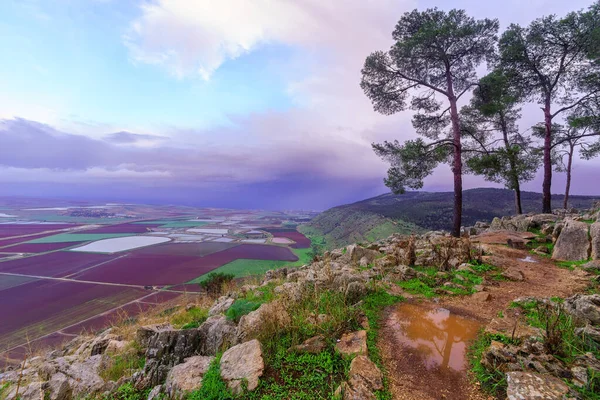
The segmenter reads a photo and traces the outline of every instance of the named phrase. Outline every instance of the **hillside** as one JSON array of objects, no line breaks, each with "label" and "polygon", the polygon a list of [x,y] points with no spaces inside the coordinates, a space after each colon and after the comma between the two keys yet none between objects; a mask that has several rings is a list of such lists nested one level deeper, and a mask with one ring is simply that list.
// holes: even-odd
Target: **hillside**
[{"label": "hillside", "polygon": [[[354,203],[332,208],[322,213],[301,229],[307,234],[316,237],[323,237],[327,248],[333,248],[356,242],[373,241],[386,237],[393,233],[418,233],[428,230],[450,230],[452,225],[453,207],[453,192],[408,192],[402,195],[386,194]],[[463,191],[463,226],[469,226],[478,221],[491,221],[494,217],[514,214],[514,193],[508,189],[479,188]],[[524,212],[538,212],[541,206],[541,193],[522,192],[522,203]],[[597,197],[587,196],[570,196],[570,205],[575,208],[589,208]],[[563,199],[563,195],[553,195],[553,203],[555,207],[561,207]]]}]

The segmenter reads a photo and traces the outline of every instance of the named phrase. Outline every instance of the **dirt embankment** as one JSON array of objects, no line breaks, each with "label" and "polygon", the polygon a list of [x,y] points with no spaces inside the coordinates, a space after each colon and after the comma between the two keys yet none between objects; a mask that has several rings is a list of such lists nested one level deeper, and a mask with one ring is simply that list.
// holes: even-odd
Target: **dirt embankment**
[{"label": "dirt embankment", "polygon": [[[489,399],[473,381],[468,372],[468,365],[461,368],[451,368],[447,365],[431,363],[431,355],[448,353],[448,357],[460,357],[468,345],[468,340],[455,333],[451,335],[448,321],[437,320],[428,310],[443,308],[455,315],[467,318],[485,328],[494,319],[494,328],[510,330],[514,327],[514,320],[496,318],[500,312],[506,309],[515,298],[524,297],[567,297],[583,291],[589,285],[589,280],[581,270],[570,270],[556,266],[550,259],[534,256],[523,250],[517,250],[497,245],[486,245],[491,254],[487,262],[500,268],[522,272],[524,281],[485,281],[485,290],[490,296],[487,301],[482,301],[481,296],[467,296],[443,297],[435,301],[429,301],[407,295],[410,303],[420,304],[428,315],[430,326],[420,326],[425,335],[434,336],[428,343],[427,339],[411,337],[407,346],[407,334],[399,334],[399,317],[396,311],[403,312],[392,308],[387,312],[381,337],[380,346],[390,381],[390,386],[394,399],[411,400],[436,400],[440,399],[457,400],[471,399],[472,400]],[[458,355],[449,356],[452,351],[456,351]],[[433,334],[432,330],[439,330],[438,335]]]}]

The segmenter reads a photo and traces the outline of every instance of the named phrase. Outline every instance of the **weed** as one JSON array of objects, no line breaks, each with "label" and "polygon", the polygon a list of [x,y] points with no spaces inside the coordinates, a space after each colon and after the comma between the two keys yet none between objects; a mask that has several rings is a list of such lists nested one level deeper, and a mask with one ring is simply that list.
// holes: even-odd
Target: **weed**
[{"label": "weed", "polygon": [[397,282],[399,286],[404,289],[408,292],[412,294],[418,294],[422,295],[427,298],[435,297],[436,293],[432,284],[429,284],[418,278],[414,278],[406,281]]},{"label": "weed", "polygon": [[145,359],[143,351],[139,345],[135,342],[134,342],[126,348],[124,352],[113,357],[108,365],[100,370],[100,376],[107,381],[117,381],[122,377],[130,375],[135,371],[143,368],[145,363]]},{"label": "weed", "polygon": [[220,361],[222,354],[218,354],[212,362],[209,368],[202,378],[202,385],[200,389],[193,392],[189,395],[188,400],[229,400],[234,398],[227,386],[220,376]]}]

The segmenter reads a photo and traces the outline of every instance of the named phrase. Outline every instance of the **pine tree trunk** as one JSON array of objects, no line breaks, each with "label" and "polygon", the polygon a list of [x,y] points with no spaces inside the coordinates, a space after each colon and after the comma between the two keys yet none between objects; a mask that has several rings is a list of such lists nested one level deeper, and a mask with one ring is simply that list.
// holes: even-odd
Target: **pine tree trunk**
[{"label": "pine tree trunk", "polygon": [[567,172],[567,176],[565,192],[563,208],[566,209],[568,208],[568,202],[571,183],[572,160],[573,159],[574,147],[571,143],[570,146],[568,157]]},{"label": "pine tree trunk", "polygon": [[542,213],[552,213],[551,196],[552,166],[551,155],[552,127],[552,117],[550,111],[550,100],[548,97],[544,108],[545,126],[544,149],[544,154],[543,161],[544,165],[543,196]]},{"label": "pine tree trunk", "polygon": [[454,185],[454,214],[452,235],[459,238],[461,234],[462,218],[462,154],[461,137],[458,111],[456,101],[453,95],[450,99],[451,108],[450,109],[453,133],[454,155],[453,165]]},{"label": "pine tree trunk", "polygon": [[517,183],[517,186],[514,191],[515,193],[515,205],[517,214],[520,215],[524,212],[522,210],[521,197],[521,193],[519,185]]}]

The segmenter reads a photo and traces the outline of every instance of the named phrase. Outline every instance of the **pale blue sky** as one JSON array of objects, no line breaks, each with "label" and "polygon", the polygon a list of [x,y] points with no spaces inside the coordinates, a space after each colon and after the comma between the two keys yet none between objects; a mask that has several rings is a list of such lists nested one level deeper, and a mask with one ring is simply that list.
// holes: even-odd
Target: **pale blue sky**
[{"label": "pale blue sky", "polygon": [[[377,115],[359,87],[361,65],[371,51],[389,49],[392,29],[402,13],[419,7],[463,8],[476,18],[499,18],[502,29],[512,22],[524,24],[542,15],[581,9],[591,4],[592,0],[509,0],[502,2],[471,0],[1,0],[0,7],[0,181],[4,194],[47,194],[50,187],[56,194],[107,193],[129,198],[150,198],[160,187],[160,198],[210,200],[210,204],[244,204],[246,198],[254,198],[253,208],[268,202],[281,208],[302,206],[321,208],[387,191],[381,182],[387,167],[372,151],[371,142],[415,137],[408,112],[390,116]],[[451,190],[450,169],[444,165],[425,181],[425,190]],[[523,129],[542,119],[537,106],[525,108]],[[600,166],[597,161],[576,163],[576,169],[589,176]],[[574,191],[585,195],[595,190],[574,177]],[[490,186],[479,178],[466,176],[465,187]],[[529,190],[540,191],[540,178],[525,186]],[[557,175],[553,191],[561,192],[563,176]]]}]

